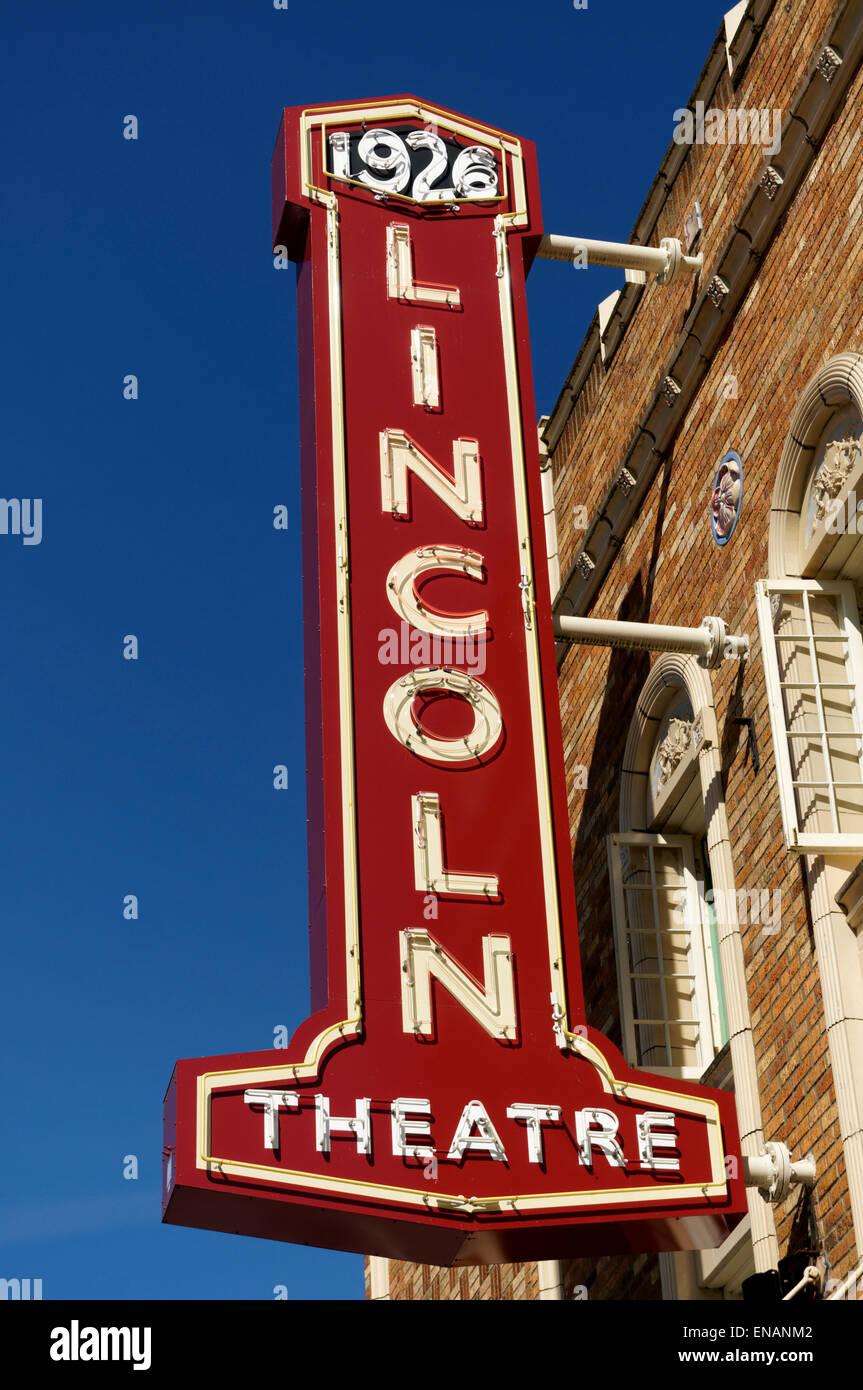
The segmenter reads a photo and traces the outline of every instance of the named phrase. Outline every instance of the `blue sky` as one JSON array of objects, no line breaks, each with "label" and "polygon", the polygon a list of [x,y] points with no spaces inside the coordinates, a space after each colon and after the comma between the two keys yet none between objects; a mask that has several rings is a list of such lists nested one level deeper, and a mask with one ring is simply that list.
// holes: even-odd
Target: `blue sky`
[{"label": "blue sky", "polygon": [[[267,1048],[278,1024],[292,1031],[308,1014],[295,289],[293,273],[275,271],[270,251],[269,163],[282,105],[410,92],[537,141],[546,231],[625,241],[722,19],[723,4],[691,6],[685,24],[658,24],[655,4],[599,0],[576,12],[570,0],[380,7],[293,0],[281,11],[266,0],[47,4],[9,8],[4,21],[4,351],[0,492],[7,498],[42,498],[42,542],[0,534],[0,591],[4,595],[0,857],[2,1061],[6,1110],[0,1170],[0,1277],[42,1278],[44,1298],[271,1299],[278,1284],[294,1299],[362,1299],[362,1258],[159,1224],[161,1102],[175,1058]],[[538,412],[550,411],[599,300],[623,282],[621,272],[537,263],[528,284]],[[289,507],[289,531],[272,529],[275,505]],[[272,768],[288,765],[288,791],[274,791]],[[139,660],[123,660],[124,635],[138,636]],[[123,400],[123,378],[138,375],[139,400]],[[139,919],[123,919],[125,895],[138,895]],[[139,139],[123,139],[125,115],[138,116]],[[125,1155],[138,1157],[138,1180],[123,1179]]]}]

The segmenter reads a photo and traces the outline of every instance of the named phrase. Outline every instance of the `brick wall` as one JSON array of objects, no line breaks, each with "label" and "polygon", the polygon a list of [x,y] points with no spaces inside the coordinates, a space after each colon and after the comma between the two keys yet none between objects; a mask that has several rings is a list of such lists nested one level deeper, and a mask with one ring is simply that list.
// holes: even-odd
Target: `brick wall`
[{"label": "brick wall", "polygon": [[[800,863],[785,851],[755,607],[754,582],[768,573],[768,520],[775,475],[791,414],[807,380],[830,356],[841,351],[863,351],[863,190],[859,118],[863,73],[856,80],[722,344],[593,606],[594,615],[690,625],[715,612],[753,640],[752,659],[741,668],[728,662],[711,677],[722,748],[723,775],[737,885],[782,891],[781,931],[768,937],[757,922],[742,925],[746,974],[766,1135],[784,1138],[796,1155],[814,1149],[819,1175],[814,1205],[834,1277],[851,1273],[854,1246],[821,995]],[[619,772],[628,729],[650,662],[648,655],[572,647],[561,669],[561,699],[588,1020],[620,1042],[604,835],[618,828]],[[554,453],[562,574],[567,572],[584,538],[572,525],[578,505],[595,511],[630,440],[688,310],[691,285],[684,281],[667,289],[648,287],[623,343],[607,371],[596,366]],[[738,93],[725,77],[712,104],[786,107],[803,77],[835,5],[776,6]],[[703,206],[706,272],[757,172],[760,152],[750,146],[693,147],[656,234],[680,236],[685,209],[696,195]],[[568,1283],[587,1285],[591,1298],[657,1297],[657,1261],[606,1260],[573,1262],[565,1271]],[[744,462],[744,506],[738,529],[724,550],[712,542],[707,501],[718,461],[731,448]],[[745,731],[730,721],[742,715],[753,719],[762,766],[756,776],[747,753]],[[780,1250],[786,1249],[796,1192],[776,1212]],[[577,765],[587,765],[587,788],[575,789]]]},{"label": "brick wall", "polygon": [[[745,965],[766,1135],[785,1139],[795,1155],[814,1149],[818,1167],[816,1215],[834,1276],[845,1277],[854,1263],[853,1238],[820,989],[800,864],[783,846],[779,802],[754,599],[754,581],[767,575],[768,518],[776,470],[792,411],[807,380],[832,354],[863,349],[863,164],[860,120],[863,74],[859,71],[740,308],[729,318],[723,340],[594,602],[594,615],[690,625],[715,612],[753,640],[748,664],[726,663],[712,675],[736,885],[782,892],[780,933],[766,936],[757,922],[742,925]],[[561,667],[560,690],[587,1020],[621,1045],[605,836],[618,828],[619,773],[627,733],[650,663],[649,654],[572,646]],[[595,514],[654,391],[692,304],[693,282],[682,276],[672,287],[646,286],[625,336],[607,368],[596,360],[553,453],[561,574],[566,575],[584,539],[579,508]],[[775,5],[738,86],[724,74],[708,105],[788,110],[839,5],[820,0]],[[707,276],[764,162],[763,151],[752,144],[692,146],[680,169],[651,240],[681,235],[684,216],[697,196],[706,224],[701,243]],[[533,1298],[539,1294],[534,1264],[452,1271],[392,1263],[391,1298]],[[563,1262],[566,1295],[602,1299],[661,1298],[657,1259],[641,1256]],[[719,460],[730,448],[744,459],[744,505],[737,531],[724,549],[712,541],[707,503]],[[739,716],[752,718],[762,764],[754,774]],[[796,1192],[776,1213],[780,1248],[786,1249]],[[587,785],[575,774],[586,766]]]},{"label": "brick wall", "polygon": [[[533,1263],[499,1265],[487,1267],[472,1266],[466,1268],[448,1269],[406,1262],[390,1261],[390,1299],[397,1300],[459,1301],[464,1300],[533,1300],[539,1297],[537,1266]],[[366,1295],[370,1295],[369,1265],[366,1261]]]}]

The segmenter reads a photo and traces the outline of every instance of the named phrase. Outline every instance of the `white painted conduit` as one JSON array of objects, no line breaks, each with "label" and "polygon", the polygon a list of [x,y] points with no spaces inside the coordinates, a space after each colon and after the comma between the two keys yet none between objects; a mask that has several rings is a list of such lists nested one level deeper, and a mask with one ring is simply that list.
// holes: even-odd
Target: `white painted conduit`
[{"label": "white painted conduit", "polygon": [[541,258],[572,262],[586,260],[586,264],[607,266],[641,271],[656,274],[659,284],[670,285],[681,271],[698,275],[702,268],[702,256],[685,256],[680,241],[674,238],[663,238],[659,248],[548,234],[542,237],[536,254]]},{"label": "white painted conduit", "polygon": [[551,596],[555,596],[560,587],[560,579],[553,475],[551,457],[542,437],[540,428],[539,441],[541,480],[548,570]]},{"label": "white painted conduit", "polygon": [[711,616],[704,619],[701,626],[696,628],[569,616],[556,616],[553,621],[556,635],[583,644],[678,652],[696,656],[702,665],[712,669],[723,659],[746,659],[749,651],[749,636],[729,636],[726,625],[721,618]]}]

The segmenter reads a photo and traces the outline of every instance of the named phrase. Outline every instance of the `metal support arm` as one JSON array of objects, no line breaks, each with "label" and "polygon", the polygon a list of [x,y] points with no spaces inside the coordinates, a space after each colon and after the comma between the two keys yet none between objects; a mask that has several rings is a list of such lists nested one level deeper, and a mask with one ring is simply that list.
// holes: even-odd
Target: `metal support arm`
[{"label": "metal support arm", "polygon": [[688,256],[684,254],[680,241],[674,238],[663,238],[659,248],[646,247],[635,244],[610,242],[548,234],[542,237],[537,252],[541,258],[573,262],[582,258],[586,264],[623,268],[656,274],[659,284],[670,285],[681,271],[697,275],[702,270],[703,256]]},{"label": "metal support arm", "polygon": [[698,628],[569,616],[555,616],[554,629],[557,636],[583,644],[663,651],[676,651],[696,656],[701,664],[712,670],[724,659],[746,659],[749,651],[749,636],[729,636],[724,620],[715,616],[707,617]]},{"label": "metal support arm", "polygon": [[799,1160],[793,1162],[788,1147],[780,1141],[766,1143],[759,1156],[743,1156],[745,1185],[757,1187],[764,1200],[774,1203],[782,1202],[793,1185],[801,1185],[810,1189],[814,1186],[816,1178],[816,1163],[811,1153]]}]

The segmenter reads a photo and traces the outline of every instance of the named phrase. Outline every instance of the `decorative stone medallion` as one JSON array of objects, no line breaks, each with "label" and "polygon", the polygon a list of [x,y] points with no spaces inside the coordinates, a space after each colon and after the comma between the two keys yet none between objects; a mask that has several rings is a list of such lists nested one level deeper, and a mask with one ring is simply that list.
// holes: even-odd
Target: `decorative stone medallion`
[{"label": "decorative stone medallion", "polygon": [[668,730],[662,742],[658,745],[656,753],[658,772],[658,789],[662,788],[671,777],[692,743],[693,722],[671,717]]},{"label": "decorative stone medallion", "polygon": [[[834,537],[848,530],[854,535],[860,527],[858,499],[861,495],[861,461],[863,457],[863,420],[855,402],[836,410],[816,444],[811,470],[801,508],[800,546],[805,567],[822,551],[830,535]],[[804,567],[800,573],[807,574],[809,569]]]},{"label": "decorative stone medallion", "polygon": [[834,510],[832,505],[844,490],[849,476],[863,452],[860,444],[854,437],[842,440],[831,440],[826,445],[823,459],[815,473],[812,486],[815,520],[821,522]]},{"label": "decorative stone medallion", "polygon": [[714,481],[710,504],[711,527],[715,541],[722,547],[726,544],[735,530],[741,510],[743,495],[742,461],[736,452],[730,451],[722,460]]},{"label": "decorative stone medallion", "polygon": [[664,791],[694,743],[696,718],[688,693],[681,687],[674,695],[661,718],[650,757],[648,777],[648,795],[650,815],[654,814],[663,798]]}]

